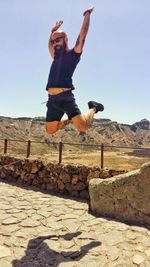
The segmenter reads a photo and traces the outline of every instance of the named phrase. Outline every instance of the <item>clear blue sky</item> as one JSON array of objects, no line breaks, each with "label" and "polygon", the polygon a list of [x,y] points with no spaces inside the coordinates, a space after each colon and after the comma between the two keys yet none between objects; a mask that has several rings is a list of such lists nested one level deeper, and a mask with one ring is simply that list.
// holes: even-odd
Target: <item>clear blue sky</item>
[{"label": "clear blue sky", "polygon": [[62,0],[58,1],[46,0],[0,0],[0,115],[15,117],[20,117],[24,116],[29,117],[45,116],[46,110],[45,104],[40,104],[47,100],[47,93],[45,89],[49,72],[51,61],[47,46],[48,39],[51,28],[57,20],[64,20],[63,29],[68,33],[69,41],[69,48],[73,47],[79,33],[83,18],[83,11],[88,7],[94,6],[94,11],[92,14],[90,27],[81,60],[75,72],[74,76],[75,94],[77,102],[82,112],[87,112],[87,102],[90,100],[95,100],[104,104],[105,108],[105,112],[96,114],[95,118],[108,118],[114,121],[131,124],[145,118],[150,119],[150,0],[90,0]]}]

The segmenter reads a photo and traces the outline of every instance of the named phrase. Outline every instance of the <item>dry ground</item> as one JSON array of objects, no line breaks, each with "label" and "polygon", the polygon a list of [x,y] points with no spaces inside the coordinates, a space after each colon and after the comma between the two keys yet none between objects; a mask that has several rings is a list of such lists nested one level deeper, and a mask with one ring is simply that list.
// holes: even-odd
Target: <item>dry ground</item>
[{"label": "dry ground", "polygon": [[[144,163],[150,160],[150,156],[149,153],[145,154],[139,153],[141,154],[137,156],[136,150],[127,149],[106,148],[105,147],[104,156],[104,168],[120,170],[133,170],[138,168]],[[89,146],[87,147],[82,145],[78,145],[74,146],[65,144],[63,147],[62,159],[62,163],[67,164],[77,164],[89,166],[91,167],[96,166],[101,166],[101,151],[100,146],[93,147]],[[32,143],[30,159],[37,159],[49,161],[58,163],[59,159],[59,146],[54,144],[55,145],[38,144]],[[27,147],[27,143],[21,143],[18,142],[14,143],[8,143],[8,151],[7,155],[22,158],[26,157]],[[0,147],[0,154],[3,155],[3,145],[1,142]]]},{"label": "dry ground", "polygon": [[[104,154],[104,168],[120,170],[133,170],[139,168],[144,163],[145,163],[150,160],[149,158],[136,157],[132,156],[128,156],[127,154],[115,152],[110,152],[106,151]],[[75,164],[79,164],[89,166],[91,167],[96,166],[100,167],[101,165],[101,158],[100,153],[96,152],[86,152],[70,153],[64,152],[62,158],[62,162],[66,164],[71,164],[71,163]],[[48,156],[45,155],[46,159],[52,162],[53,161],[58,162],[58,154],[55,153],[54,155]]]}]

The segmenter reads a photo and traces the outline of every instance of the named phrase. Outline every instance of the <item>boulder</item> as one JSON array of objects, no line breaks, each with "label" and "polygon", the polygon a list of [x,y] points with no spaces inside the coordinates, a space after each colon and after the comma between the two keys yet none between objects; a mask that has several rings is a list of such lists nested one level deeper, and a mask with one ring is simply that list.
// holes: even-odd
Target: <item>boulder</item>
[{"label": "boulder", "polygon": [[93,179],[89,181],[90,208],[96,214],[134,223],[146,224],[150,224],[150,162],[144,164],[140,169],[106,179]]}]

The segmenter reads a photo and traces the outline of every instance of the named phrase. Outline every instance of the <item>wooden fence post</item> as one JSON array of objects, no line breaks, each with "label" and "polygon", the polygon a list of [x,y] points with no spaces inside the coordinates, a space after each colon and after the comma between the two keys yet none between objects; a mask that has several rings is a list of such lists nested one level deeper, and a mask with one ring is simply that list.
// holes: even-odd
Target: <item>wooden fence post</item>
[{"label": "wooden fence post", "polygon": [[27,159],[30,155],[31,147],[31,142],[32,141],[28,140],[27,145]]},{"label": "wooden fence post", "polygon": [[7,154],[8,141],[7,139],[4,139],[4,154]]},{"label": "wooden fence post", "polygon": [[105,145],[101,144],[101,169],[105,168],[104,167],[104,146]]},{"label": "wooden fence post", "polygon": [[59,142],[59,165],[62,161],[62,142]]}]

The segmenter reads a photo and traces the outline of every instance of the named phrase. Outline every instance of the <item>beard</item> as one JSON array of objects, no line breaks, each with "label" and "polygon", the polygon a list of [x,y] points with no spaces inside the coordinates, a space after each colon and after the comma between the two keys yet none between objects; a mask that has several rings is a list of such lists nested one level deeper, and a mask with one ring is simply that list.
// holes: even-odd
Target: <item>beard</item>
[{"label": "beard", "polygon": [[55,56],[60,56],[64,54],[66,50],[66,43],[61,44],[63,45],[56,45],[54,50],[55,54]]}]

